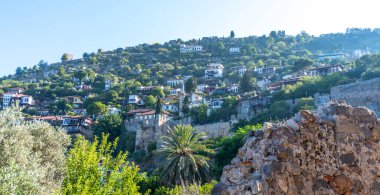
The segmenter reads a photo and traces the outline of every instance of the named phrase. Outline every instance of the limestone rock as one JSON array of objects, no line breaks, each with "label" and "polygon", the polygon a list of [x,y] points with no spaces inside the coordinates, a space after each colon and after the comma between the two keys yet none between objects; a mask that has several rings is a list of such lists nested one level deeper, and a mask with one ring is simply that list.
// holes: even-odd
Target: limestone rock
[{"label": "limestone rock", "polygon": [[224,168],[220,183],[214,189],[212,194],[347,194],[380,194],[380,124],[374,112],[366,108],[355,108],[342,102],[332,102],[317,113],[302,111],[294,117],[283,123],[266,123],[261,130],[250,134],[245,137],[245,145],[239,149],[239,153],[232,163]]}]

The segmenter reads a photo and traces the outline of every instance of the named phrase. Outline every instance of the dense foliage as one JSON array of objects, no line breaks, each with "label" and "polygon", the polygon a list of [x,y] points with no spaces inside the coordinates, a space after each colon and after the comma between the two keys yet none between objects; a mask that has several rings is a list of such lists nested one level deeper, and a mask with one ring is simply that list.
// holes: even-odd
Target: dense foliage
[{"label": "dense foliage", "polygon": [[255,131],[261,128],[261,125],[248,125],[241,128],[240,128],[235,132],[234,132],[232,136],[219,139],[213,140],[214,143],[212,144],[216,151],[213,161],[214,164],[212,172],[214,177],[219,179],[222,173],[223,169],[223,167],[229,164],[230,164],[231,160],[235,157],[238,151],[238,149],[242,147],[244,143],[243,139],[247,134],[250,131]]},{"label": "dense foliage", "polygon": [[143,179],[138,173],[139,169],[137,166],[126,161],[127,153],[120,152],[116,157],[112,157],[113,150],[115,150],[117,146],[117,140],[114,142],[107,142],[108,136],[104,134],[101,141],[97,139],[92,143],[79,136],[75,142],[73,148],[70,150],[66,165],[66,170],[67,174],[63,182],[61,192],[63,194],[125,194],[139,194],[139,187],[137,184]]},{"label": "dense foliage", "polygon": [[21,121],[21,112],[13,108],[0,111],[0,194],[40,194],[53,193],[59,186],[65,174],[65,159],[66,147],[70,144],[70,139],[68,135],[60,129],[55,129],[46,123],[40,122],[31,123]]},{"label": "dense foliage", "polygon": [[113,141],[117,138],[121,136],[123,128],[123,118],[118,114],[108,114],[104,115],[96,121],[96,123],[93,128],[94,134],[95,135],[99,137],[101,137],[102,134],[108,134],[109,136],[110,141],[114,142]]}]

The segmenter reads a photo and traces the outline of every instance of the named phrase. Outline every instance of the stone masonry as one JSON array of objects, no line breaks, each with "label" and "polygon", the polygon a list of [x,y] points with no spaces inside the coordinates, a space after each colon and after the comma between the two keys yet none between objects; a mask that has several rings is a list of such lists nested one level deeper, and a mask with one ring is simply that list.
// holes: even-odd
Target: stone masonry
[{"label": "stone masonry", "polygon": [[353,106],[363,106],[367,107],[373,110],[380,117],[380,78],[376,78],[370,80],[364,81],[360,81],[352,84],[342,85],[331,88],[331,100],[344,100],[349,104]]},{"label": "stone masonry", "polygon": [[239,151],[236,157],[232,160],[230,165],[225,166],[220,181],[213,189],[213,194],[308,194],[380,194],[380,124],[374,112],[366,108],[360,107],[355,108],[343,102],[331,102],[316,113],[312,113],[308,111],[302,111],[288,121],[274,124],[265,123],[261,130],[251,132],[244,138],[245,144]]}]

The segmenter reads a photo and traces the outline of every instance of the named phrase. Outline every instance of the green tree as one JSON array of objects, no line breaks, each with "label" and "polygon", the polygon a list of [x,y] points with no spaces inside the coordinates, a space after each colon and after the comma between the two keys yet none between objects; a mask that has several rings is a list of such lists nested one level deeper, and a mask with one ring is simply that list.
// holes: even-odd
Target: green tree
[{"label": "green tree", "polygon": [[234,38],[235,36],[235,34],[233,30],[230,32],[230,38]]},{"label": "green tree", "polygon": [[41,59],[37,65],[39,69],[44,70],[48,67],[48,62],[46,62],[42,60]]},{"label": "green tree", "polygon": [[226,137],[219,139],[213,141],[215,141],[213,145],[213,147],[217,148],[216,151],[214,162],[213,171],[213,176],[217,178],[221,176],[223,169],[224,166],[228,165],[238,152],[239,148],[240,148],[244,145],[243,139],[247,134],[250,131],[255,131],[261,128],[263,126],[259,125],[248,125],[241,128],[240,128],[234,132],[232,136]]},{"label": "green tree", "polygon": [[73,59],[73,55],[68,53],[64,53],[61,58],[62,61],[68,61]]},{"label": "green tree", "polygon": [[185,114],[189,113],[190,111],[189,104],[190,106],[190,99],[189,95],[186,95],[183,100],[182,112]]},{"label": "green tree", "polygon": [[294,62],[293,71],[297,71],[302,70],[313,65],[314,62],[311,59],[307,58],[302,58],[298,59]]},{"label": "green tree", "polygon": [[105,102],[108,103],[116,103],[119,97],[118,93],[116,91],[112,90],[111,90],[105,93]]},{"label": "green tree", "polygon": [[91,64],[93,65],[98,63],[98,60],[96,56],[91,56],[90,59],[89,59]]},{"label": "green tree", "polygon": [[188,94],[194,93],[196,91],[197,87],[197,81],[195,77],[192,77],[186,80],[184,88],[185,88],[185,92]]},{"label": "green tree", "polygon": [[87,73],[90,80],[93,81],[95,79],[96,75],[95,71],[94,71],[91,69],[87,69]]},{"label": "green tree", "polygon": [[123,118],[118,114],[106,114],[97,120],[93,128],[94,132],[95,135],[99,137],[104,133],[107,134],[109,134],[110,141],[114,141],[117,137],[120,137],[122,129],[123,129]]},{"label": "green tree", "polygon": [[202,124],[206,123],[208,118],[207,115],[207,110],[208,106],[206,104],[202,104],[202,105],[194,107],[190,110],[190,111],[192,118],[193,122],[196,124]]},{"label": "green tree", "polygon": [[72,106],[66,101],[68,100],[62,99],[50,105],[50,111],[55,114],[67,114],[72,108]]},{"label": "green tree", "polygon": [[154,90],[153,88],[151,95],[153,95],[155,97],[164,97],[165,94],[162,88],[155,88]]},{"label": "green tree", "polygon": [[21,67],[17,67],[16,70],[16,75],[20,75],[23,74],[24,71],[23,70]]},{"label": "green tree", "polygon": [[103,114],[107,112],[108,111],[108,107],[106,105],[99,101],[97,101],[92,103],[86,108],[86,112],[91,115],[95,116],[95,117],[101,114]]},{"label": "green tree", "polygon": [[148,96],[147,96],[145,100],[145,104],[147,108],[154,108],[157,102],[157,100],[154,96],[150,95]]},{"label": "green tree", "polygon": [[139,194],[139,186],[136,184],[142,180],[142,176],[138,174],[139,168],[135,165],[126,161],[127,157],[127,152],[124,153],[120,152],[115,158],[112,155],[117,146],[117,140],[114,142],[107,142],[108,137],[107,135],[102,138],[101,143],[96,137],[94,142],[92,144],[81,136],[78,137],[72,149],[70,150],[66,165],[66,176],[62,184],[61,193],[64,194],[93,194],[97,195],[108,194],[117,194],[121,195],[126,194]]},{"label": "green tree", "polygon": [[81,81],[88,76],[88,73],[84,70],[80,70],[74,73],[74,77],[78,78],[79,80],[80,78],[80,82]]},{"label": "green tree", "polygon": [[363,73],[362,73],[361,77],[363,80],[367,80],[375,78],[380,77],[380,67],[375,67],[377,68],[371,68],[366,71]]},{"label": "green tree", "polygon": [[160,98],[158,98],[156,103],[155,110],[155,115],[161,114],[162,112],[162,103]]},{"label": "green tree", "polygon": [[209,158],[203,155],[213,153],[213,150],[207,148],[201,139],[205,134],[204,132],[200,133],[196,133],[196,130],[190,126],[177,126],[169,131],[169,135],[161,137],[162,147],[154,152],[162,159],[160,167],[160,178],[162,182],[168,185],[179,185],[186,186],[195,183],[210,181],[209,162],[208,164]]},{"label": "green tree", "polygon": [[60,128],[57,129],[44,122],[22,122],[23,118],[19,109],[10,108],[0,111],[0,194],[52,194],[59,186],[63,179],[65,172],[65,155],[67,146],[70,144],[70,137]]},{"label": "green tree", "polygon": [[246,71],[243,76],[240,82],[240,91],[241,93],[250,92],[254,90],[255,88],[255,82],[256,82],[255,78],[252,78],[251,75],[250,71]]},{"label": "green tree", "polygon": [[58,70],[58,75],[62,77],[65,75],[65,70],[63,66],[60,66]]}]

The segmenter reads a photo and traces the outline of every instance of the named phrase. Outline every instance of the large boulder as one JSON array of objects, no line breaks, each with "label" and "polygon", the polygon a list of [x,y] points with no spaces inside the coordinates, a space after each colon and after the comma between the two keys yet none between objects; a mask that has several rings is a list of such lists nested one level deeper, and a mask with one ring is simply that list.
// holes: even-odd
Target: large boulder
[{"label": "large boulder", "polygon": [[214,190],[214,194],[319,194],[380,194],[380,124],[374,112],[366,108],[355,108],[343,102],[331,102],[316,113],[308,111],[302,111],[294,117],[285,122],[271,124],[267,123],[258,133],[250,133],[244,138],[245,143],[230,165],[225,166],[220,182]]}]

